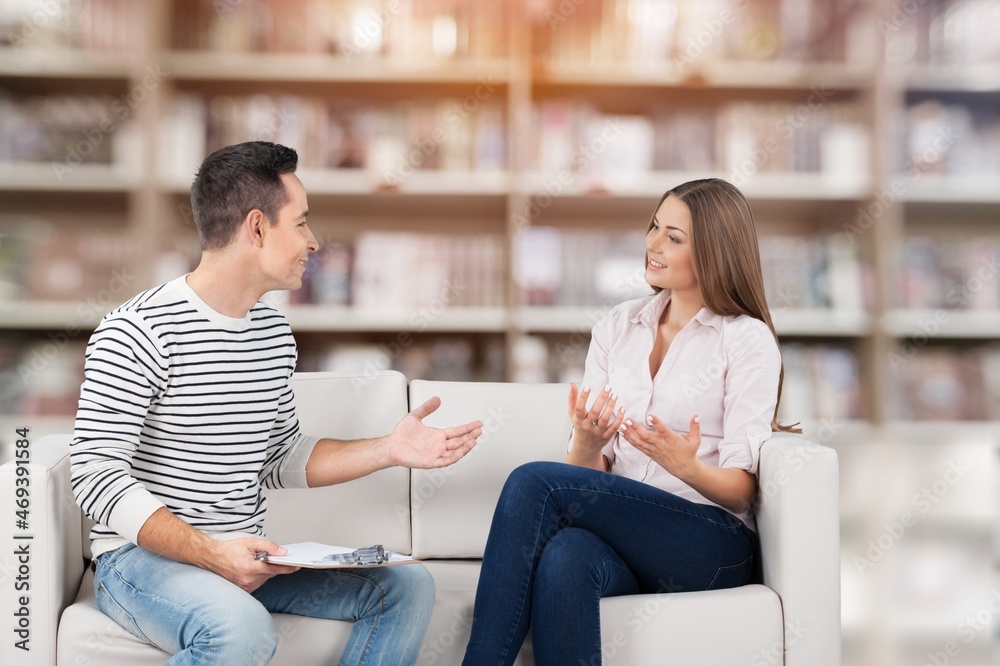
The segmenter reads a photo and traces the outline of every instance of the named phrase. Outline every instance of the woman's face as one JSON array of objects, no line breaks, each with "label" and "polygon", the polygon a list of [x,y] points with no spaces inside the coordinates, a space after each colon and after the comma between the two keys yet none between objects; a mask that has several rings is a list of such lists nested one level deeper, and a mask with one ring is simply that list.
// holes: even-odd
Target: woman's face
[{"label": "woman's face", "polygon": [[653,225],[646,237],[647,263],[645,273],[645,279],[651,286],[678,291],[697,289],[698,285],[692,262],[691,243],[691,220],[688,206],[676,196],[670,195],[662,203],[653,218]]}]

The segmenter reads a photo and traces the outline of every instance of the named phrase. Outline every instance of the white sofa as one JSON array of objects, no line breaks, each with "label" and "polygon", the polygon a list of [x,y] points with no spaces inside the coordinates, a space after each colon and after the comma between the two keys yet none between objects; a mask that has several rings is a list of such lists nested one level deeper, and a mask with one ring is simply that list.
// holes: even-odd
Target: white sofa
[{"label": "white sofa", "polygon": [[[308,540],[347,545],[380,544],[423,560],[437,582],[436,605],[419,664],[460,664],[467,643],[479,566],[495,503],[508,472],[525,461],[564,459],[569,422],[565,409],[568,386],[410,381],[397,372],[372,375],[302,373],[294,378],[299,417],[304,431],[347,439],[384,435],[409,409],[435,394],[442,398],[442,407],[425,421],[431,425],[452,425],[479,418],[486,426],[477,448],[455,466],[440,470],[388,469],[347,484],[324,489],[276,491],[270,494],[266,525],[270,537],[285,543]],[[834,451],[794,436],[774,435],[763,447],[760,465],[760,498],[757,516],[761,541],[763,583],[728,590],[620,597],[602,600],[602,636],[605,665],[740,665],[833,666],[840,663],[838,464]],[[31,444],[29,530],[15,528],[15,462],[0,466],[0,615],[3,619],[0,664],[85,666],[162,664],[169,655],[127,634],[97,609],[87,557],[89,520],[83,519],[69,489],[68,435],[44,438]],[[346,642],[350,623],[275,615],[281,641],[274,663],[299,666],[332,662]],[[26,607],[30,652],[16,648],[21,609]],[[27,571],[22,569],[14,548],[28,544]],[[529,638],[517,663],[533,664]]]}]

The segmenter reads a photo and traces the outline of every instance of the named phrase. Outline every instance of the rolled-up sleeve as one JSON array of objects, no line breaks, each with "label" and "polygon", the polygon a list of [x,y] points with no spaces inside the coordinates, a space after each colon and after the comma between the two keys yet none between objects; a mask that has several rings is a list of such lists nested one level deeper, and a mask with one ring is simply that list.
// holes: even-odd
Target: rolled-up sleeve
[{"label": "rolled-up sleeve", "polygon": [[319,437],[302,434],[299,429],[290,374],[283,394],[279,403],[278,415],[272,427],[268,442],[266,459],[260,473],[261,482],[264,487],[272,489],[308,487],[306,472],[306,466]]},{"label": "rolled-up sleeve", "polygon": [[761,446],[771,435],[771,425],[776,405],[781,363],[780,353],[776,341],[767,326],[759,320],[747,318],[744,323],[726,343],[727,364],[725,378],[723,437],[718,446],[720,467],[743,469],[756,476]]}]

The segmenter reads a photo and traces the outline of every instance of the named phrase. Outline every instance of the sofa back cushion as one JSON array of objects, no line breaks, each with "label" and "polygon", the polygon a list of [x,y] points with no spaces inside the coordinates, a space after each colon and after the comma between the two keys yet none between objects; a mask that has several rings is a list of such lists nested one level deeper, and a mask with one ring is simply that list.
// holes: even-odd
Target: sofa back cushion
[{"label": "sofa back cushion", "polygon": [[441,408],[423,420],[428,426],[445,427],[480,419],[484,424],[484,432],[477,445],[465,458],[448,468],[412,471],[410,496],[413,537],[413,555],[418,558],[481,558],[499,494],[510,472],[521,464],[535,460],[564,461],[571,425],[567,412],[568,384],[535,384],[413,381],[409,384],[410,404],[413,409],[434,395],[442,398]]},{"label": "sofa back cushion", "polygon": [[[392,551],[410,554],[409,470],[395,466],[343,484],[321,488],[272,490],[266,492],[268,504],[265,526],[269,538],[282,543],[309,541],[357,547],[379,543]],[[376,373],[296,373],[293,377],[293,388],[301,431],[307,434],[346,440],[385,436],[407,413],[407,381],[401,373],[389,371]]]}]

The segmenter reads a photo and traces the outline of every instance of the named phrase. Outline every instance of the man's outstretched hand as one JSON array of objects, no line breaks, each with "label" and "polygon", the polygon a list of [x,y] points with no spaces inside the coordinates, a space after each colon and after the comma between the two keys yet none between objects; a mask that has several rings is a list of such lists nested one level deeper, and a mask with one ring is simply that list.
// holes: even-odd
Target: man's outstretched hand
[{"label": "man's outstretched hand", "polygon": [[475,446],[477,439],[482,433],[483,422],[477,421],[448,428],[434,428],[424,425],[423,419],[437,410],[441,404],[440,398],[435,396],[408,413],[394,428],[385,441],[392,464],[412,468],[425,469],[443,467],[453,464],[462,458]]}]

